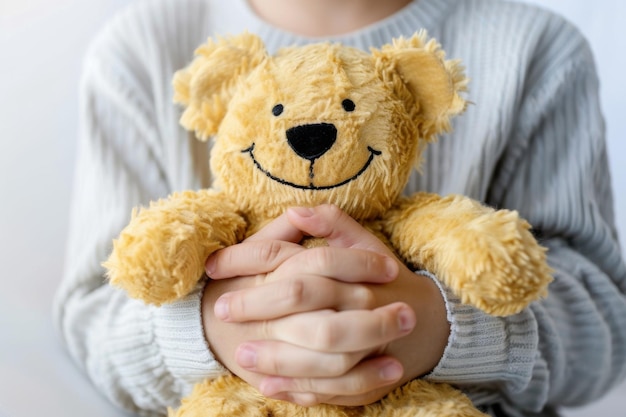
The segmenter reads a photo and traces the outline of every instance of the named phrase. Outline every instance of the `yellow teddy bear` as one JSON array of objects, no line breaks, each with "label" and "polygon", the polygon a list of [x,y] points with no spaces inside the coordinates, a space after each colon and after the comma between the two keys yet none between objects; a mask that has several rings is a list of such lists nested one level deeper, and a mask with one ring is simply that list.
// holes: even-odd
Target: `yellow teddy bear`
[{"label": "yellow teddy bear", "polygon": [[[447,60],[439,45],[421,32],[408,39],[403,38],[370,53],[337,44],[325,43],[286,48],[271,57],[258,37],[247,33],[206,43],[197,49],[195,61],[174,76],[175,100],[186,107],[180,122],[203,140],[214,137],[210,163],[215,177],[212,189],[179,192],[135,211],[131,221],[114,243],[113,253],[105,264],[111,284],[124,288],[130,296],[158,305],[180,299],[190,292],[203,276],[205,260],[214,251],[241,241],[292,206],[310,206],[333,203],[385,241],[406,264],[430,271],[465,302],[494,315],[512,315],[545,294],[552,275],[544,251],[529,232],[530,226],[513,211],[495,210],[463,196],[446,196],[424,193],[402,198],[402,191],[426,144],[450,127],[449,119],[465,110],[466,102],[461,95],[468,83],[458,62]],[[418,379],[403,385],[378,402],[362,407],[319,406],[305,407],[266,398],[234,375],[200,383],[173,415],[181,417],[227,417],[454,416],[483,416],[461,392],[449,386]]]}]

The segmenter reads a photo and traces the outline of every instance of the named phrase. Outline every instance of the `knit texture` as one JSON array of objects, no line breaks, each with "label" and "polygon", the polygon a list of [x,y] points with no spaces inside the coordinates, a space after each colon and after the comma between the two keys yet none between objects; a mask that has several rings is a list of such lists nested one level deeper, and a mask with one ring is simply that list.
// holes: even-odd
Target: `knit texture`
[{"label": "knit texture", "polygon": [[[583,404],[599,397],[626,376],[626,271],[615,232],[610,185],[594,61],[588,45],[574,27],[550,13],[524,5],[497,0],[417,0],[389,18],[361,30],[331,39],[367,50],[424,28],[444,46],[449,58],[461,58],[471,79],[468,111],[453,122],[453,132],[426,148],[421,173],[413,175],[407,191],[425,190],[442,194],[461,193],[500,208],[515,209],[533,224],[536,234],[549,249],[549,263],[557,271],[547,299],[510,318],[493,318],[460,303],[444,288],[452,332],[443,358],[427,379],[453,383],[466,390],[477,406],[495,404],[513,416],[550,414],[556,405]],[[215,360],[204,338],[200,313],[201,287],[182,301],[159,308],[145,306],[106,285],[100,264],[110,252],[112,240],[129,220],[132,208],[176,191],[209,186],[208,144],[198,141],[178,124],[182,109],[172,104],[171,80],[174,72],[190,62],[194,49],[212,35],[250,31],[261,35],[270,53],[283,46],[318,41],[283,32],[258,19],[243,0],[140,0],[111,22],[94,41],[85,60],[82,83],[78,160],[65,274],[55,301],[55,321],[69,352],[93,382],[113,403],[142,415],[160,415],[166,405],[175,407],[194,383],[223,374],[226,370]]]}]

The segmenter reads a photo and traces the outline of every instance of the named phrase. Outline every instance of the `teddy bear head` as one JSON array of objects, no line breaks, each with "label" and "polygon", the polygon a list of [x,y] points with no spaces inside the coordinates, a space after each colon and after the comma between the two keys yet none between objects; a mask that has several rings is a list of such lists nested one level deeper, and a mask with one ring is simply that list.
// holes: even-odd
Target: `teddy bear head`
[{"label": "teddy bear head", "polygon": [[446,61],[443,52],[435,41],[427,41],[423,31],[409,39],[398,39],[380,49],[372,49],[370,53],[338,44],[322,43],[281,49],[276,55],[269,55],[259,37],[248,33],[224,39],[210,40],[196,51],[196,57],[190,65],[176,74],[174,80],[175,100],[185,107],[180,123],[203,140],[214,137],[210,161],[214,178],[214,186],[231,197],[248,217],[260,220],[276,217],[288,206],[297,205],[309,206],[325,203],[336,204],[357,220],[371,219],[388,210],[403,189],[413,168],[417,166],[424,145],[450,126],[449,119],[464,110],[466,103],[460,94],[467,82],[457,61]]}]

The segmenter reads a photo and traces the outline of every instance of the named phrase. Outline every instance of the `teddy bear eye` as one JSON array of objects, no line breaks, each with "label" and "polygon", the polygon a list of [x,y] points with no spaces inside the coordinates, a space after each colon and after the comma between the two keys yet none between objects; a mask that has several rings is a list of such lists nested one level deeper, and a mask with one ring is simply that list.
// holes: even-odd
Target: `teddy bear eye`
[{"label": "teddy bear eye", "polygon": [[346,112],[351,112],[355,110],[355,104],[352,100],[348,99],[344,99],[342,102],[342,106]]},{"label": "teddy bear eye", "polygon": [[278,116],[283,113],[284,107],[282,104],[278,104],[274,106],[272,110],[272,113],[274,116]]}]

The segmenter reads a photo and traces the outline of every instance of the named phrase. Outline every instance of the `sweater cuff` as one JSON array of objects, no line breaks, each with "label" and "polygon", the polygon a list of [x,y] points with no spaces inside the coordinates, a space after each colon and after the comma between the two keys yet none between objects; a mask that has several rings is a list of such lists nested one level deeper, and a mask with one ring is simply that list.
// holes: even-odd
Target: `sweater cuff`
[{"label": "sweater cuff", "polygon": [[179,385],[179,392],[186,396],[191,392],[193,385],[207,378],[214,378],[229,372],[215,358],[210,349],[205,337],[202,319],[201,305],[204,283],[201,283],[194,291],[184,298],[174,303],[155,308],[154,323],[155,340],[160,349],[165,365]]},{"label": "sweater cuff", "polygon": [[538,333],[536,321],[530,309],[509,317],[498,317],[492,316],[472,306],[461,303],[460,299],[431,274],[424,271],[418,271],[419,274],[430,277],[439,287],[446,303],[447,315],[451,328],[448,344],[439,363],[425,378],[430,381],[450,383],[457,386],[471,388],[472,392],[482,385],[487,390],[481,396],[494,398],[487,392],[492,390],[506,391],[505,395],[523,391],[529,385],[537,358]]}]

